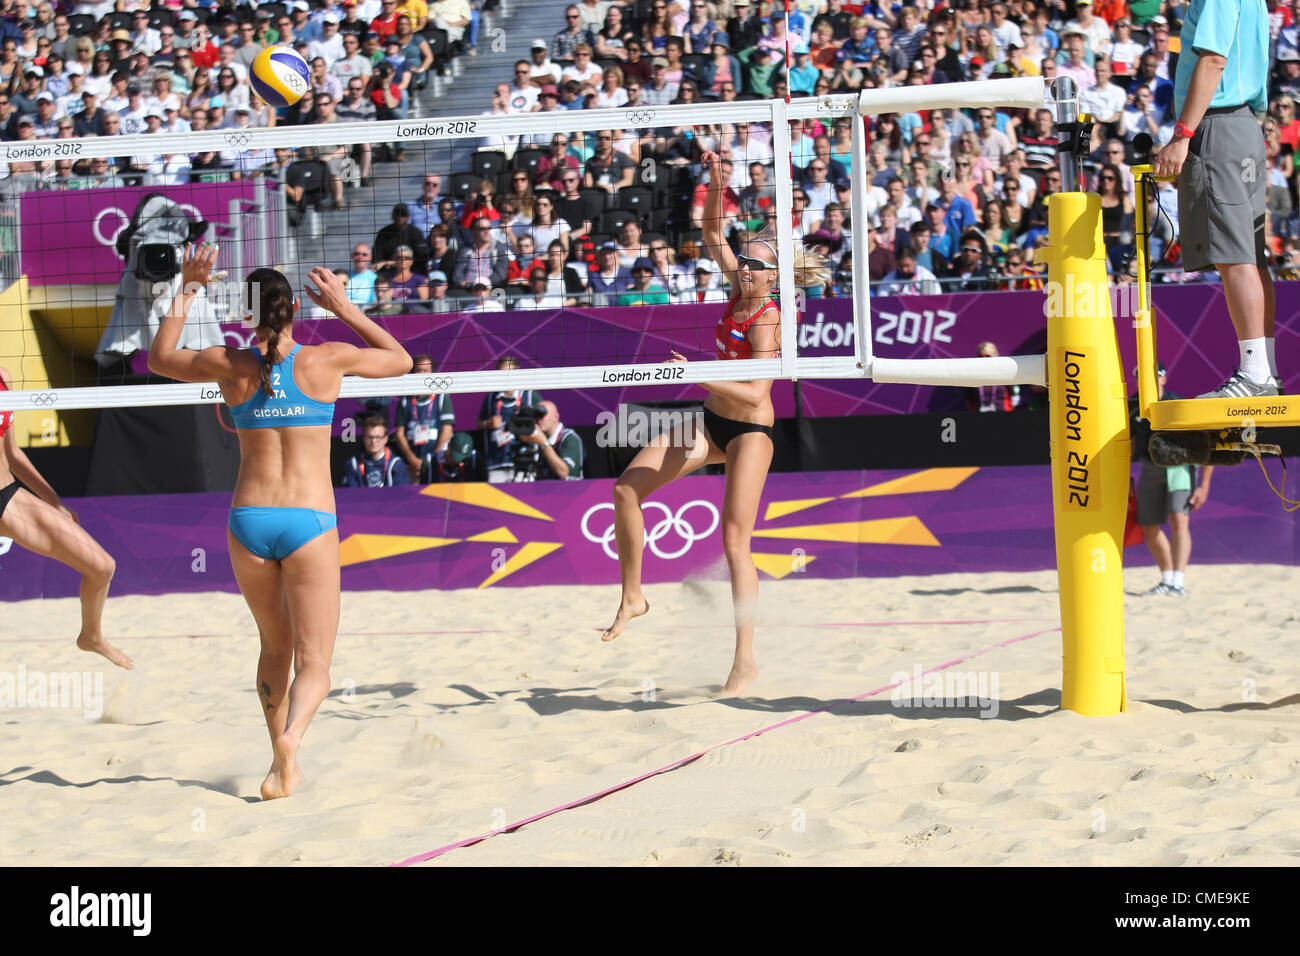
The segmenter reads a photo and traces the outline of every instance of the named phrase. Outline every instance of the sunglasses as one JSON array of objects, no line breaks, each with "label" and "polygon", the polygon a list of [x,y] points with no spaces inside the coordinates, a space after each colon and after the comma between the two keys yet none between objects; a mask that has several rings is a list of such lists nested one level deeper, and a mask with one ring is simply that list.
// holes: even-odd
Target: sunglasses
[{"label": "sunglasses", "polygon": [[777,266],[760,259],[737,255],[736,259],[738,268],[748,268],[752,271],[760,271],[775,270]]},{"label": "sunglasses", "polygon": [[961,251],[964,253],[982,253],[981,249],[977,247],[963,247]]}]

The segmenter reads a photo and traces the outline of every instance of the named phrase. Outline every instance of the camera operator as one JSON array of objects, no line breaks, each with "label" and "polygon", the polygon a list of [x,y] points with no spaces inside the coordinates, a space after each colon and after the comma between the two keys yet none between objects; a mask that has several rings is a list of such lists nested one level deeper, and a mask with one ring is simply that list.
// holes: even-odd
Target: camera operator
[{"label": "camera operator", "polygon": [[541,401],[538,407],[545,410],[545,415],[538,419],[535,429],[531,432],[520,436],[520,442],[535,445],[540,449],[536,479],[541,480],[580,480],[583,476],[584,450],[580,437],[575,431],[568,429],[561,423],[557,407],[552,401]]},{"label": "camera operator", "polygon": [[[537,461],[537,449],[523,447],[521,443],[515,441],[516,435],[510,426],[516,416],[522,417],[526,409],[535,409],[542,397],[535,390],[509,390],[490,393],[484,397],[476,425],[485,432],[487,479],[489,483],[505,483],[527,475]],[[497,370],[519,369],[518,360],[512,357],[504,357],[497,362]],[[531,432],[536,423],[536,418],[526,430]]]}]

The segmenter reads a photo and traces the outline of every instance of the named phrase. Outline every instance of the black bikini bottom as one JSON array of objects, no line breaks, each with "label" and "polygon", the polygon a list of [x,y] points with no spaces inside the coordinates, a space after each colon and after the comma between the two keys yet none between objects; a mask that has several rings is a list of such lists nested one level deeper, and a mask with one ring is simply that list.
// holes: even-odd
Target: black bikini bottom
[{"label": "black bikini bottom", "polygon": [[704,417],[704,424],[710,437],[721,450],[725,451],[729,443],[739,435],[752,432],[766,433],[770,440],[773,436],[773,427],[756,423],[738,421],[722,417],[706,408],[703,413]]},{"label": "black bikini bottom", "polygon": [[20,489],[25,487],[15,479],[7,486],[0,490],[0,518],[2,518],[9,502]]}]

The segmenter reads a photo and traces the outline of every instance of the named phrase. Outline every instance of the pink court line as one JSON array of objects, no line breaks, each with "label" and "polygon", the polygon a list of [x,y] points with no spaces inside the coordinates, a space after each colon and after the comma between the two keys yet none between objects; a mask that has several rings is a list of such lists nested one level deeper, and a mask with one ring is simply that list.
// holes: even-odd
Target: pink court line
[{"label": "pink court line", "polygon": [[[475,845],[500,834],[513,832],[527,825],[565,811],[589,804],[651,778],[690,764],[713,751],[757,737],[780,728],[798,723],[816,715],[830,711],[845,704],[863,700],[900,686],[905,681],[898,681],[787,719],[698,752],[585,797],[547,810],[479,836],[468,838],[389,865],[393,867],[404,867],[434,859],[456,849]],[[1059,626],[1036,631],[1002,641],[922,671],[922,675],[939,672],[983,655],[991,651],[1025,641],[1044,634],[1059,631]]]}]

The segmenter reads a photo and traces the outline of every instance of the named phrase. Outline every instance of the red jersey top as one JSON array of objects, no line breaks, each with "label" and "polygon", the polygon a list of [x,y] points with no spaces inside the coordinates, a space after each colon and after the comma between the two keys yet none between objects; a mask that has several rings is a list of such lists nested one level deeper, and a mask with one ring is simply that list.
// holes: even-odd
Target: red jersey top
[{"label": "red jersey top", "polygon": [[[10,410],[0,411],[0,438],[4,438],[12,425],[14,417],[14,413]],[[8,387],[2,379],[0,379],[0,390],[8,390]]]},{"label": "red jersey top", "polygon": [[[758,317],[770,311],[780,312],[777,303],[769,296],[760,307],[747,319],[742,322],[737,322],[734,313],[737,298],[730,299],[718,322],[715,334],[715,342],[718,360],[741,359],[748,359],[752,357],[752,346],[747,337],[747,333]],[[780,357],[780,350],[776,350],[774,357]]]}]

